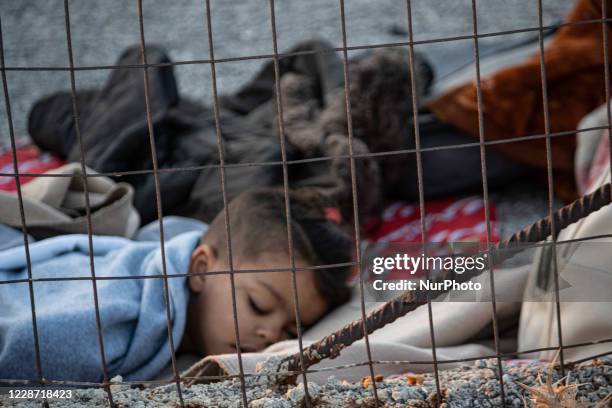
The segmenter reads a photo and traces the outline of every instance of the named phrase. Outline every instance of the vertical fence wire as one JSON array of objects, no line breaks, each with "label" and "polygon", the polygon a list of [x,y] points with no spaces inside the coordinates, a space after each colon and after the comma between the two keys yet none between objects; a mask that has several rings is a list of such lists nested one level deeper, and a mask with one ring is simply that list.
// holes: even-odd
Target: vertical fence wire
[{"label": "vertical fence wire", "polygon": [[291,279],[294,302],[294,309],[296,322],[299,352],[300,369],[303,380],[306,406],[310,408],[311,404],[308,388],[308,383],[306,373],[306,367],[304,361],[304,350],[303,346],[301,316],[299,308],[299,303],[297,287],[295,256],[293,244],[293,230],[291,218],[291,211],[289,195],[289,188],[288,169],[286,149],[286,137],[284,129],[283,114],[282,97],[280,85],[280,79],[278,49],[275,9],[275,4],[274,0],[269,0],[270,17],[273,47],[274,82],[276,98],[276,102],[277,118],[280,142],[283,177],[283,185],[285,204],[285,211],[287,227],[287,232],[289,256],[291,265]]},{"label": "vertical fence wire", "polygon": [[[0,18],[0,66],[2,78],[5,106],[8,124],[13,165],[14,177],[16,185],[21,224],[24,242],[24,246],[28,279],[28,284],[30,303],[32,322],[32,328],[34,340],[34,356],[38,380],[41,385],[44,385],[44,378],[42,369],[35,302],[34,291],[32,277],[32,270],[26,219],[21,188],[21,181],[19,175],[19,168],[18,164],[17,151],[9,92],[5,69],[4,46],[1,16]],[[45,396],[43,406],[48,407],[49,406],[47,398]]]},{"label": "vertical fence wire", "polygon": [[610,78],[609,55],[609,51],[608,47],[609,43],[607,13],[607,0],[602,0],[601,12],[602,14],[601,19],[603,43],[604,67],[604,86],[607,120],[608,142],[609,163],[612,175],[612,113],[610,103]]},{"label": "vertical fence wire", "polygon": [[248,407],[244,369],[243,365],[236,298],[235,277],[235,273],[233,263],[233,254],[231,244],[231,239],[230,218],[227,191],[226,187],[225,160],[222,135],[221,136],[216,70],[216,66],[214,56],[214,46],[212,30],[212,20],[211,15],[210,0],[206,0],[205,5],[208,43],[210,63],[213,99],[213,111],[214,115],[217,149],[219,157],[219,174],[223,201],[227,251],[231,292],[233,320],[239,369],[239,377],[241,388],[241,398],[244,408]]},{"label": "vertical fence wire", "polygon": [[371,348],[368,334],[366,317],[364,280],[362,270],[361,238],[360,231],[359,212],[354,150],[353,142],[354,141],[350,97],[350,78],[347,45],[346,24],[345,7],[344,0],[339,0],[342,44],[342,56],[344,83],[345,110],[349,143],[349,155],[354,224],[355,236],[355,256],[358,267],[360,304],[363,336],[364,338],[372,388],[376,406],[380,406],[375,378]]},{"label": "vertical fence wire", "polygon": [[147,62],[147,56],[144,29],[144,21],[142,5],[142,0],[137,0],[138,12],[141,57],[143,66],[143,79],[146,117],[151,155],[155,188],[155,198],[157,214],[159,225],[160,252],[162,263],[162,268],[163,294],[165,306],[165,313],[167,330],[170,352],[172,370],[177,389],[177,393],[181,407],[185,406],[183,399],[180,381],[180,374],[177,367],[171,317],[166,258],[165,253],[165,244],[161,192],[154,132],[150,105],[149,84],[149,78]]},{"label": "vertical fence wire", "polygon": [[503,369],[499,346],[499,332],[496,297],[493,259],[491,255],[491,239],[492,241],[491,223],[486,156],[486,148],[484,144],[485,138],[481,81],[480,62],[479,41],[477,37],[478,29],[476,0],[472,0],[472,13],[474,53],[477,97],[478,121],[478,130],[480,146],[480,154],[481,172],[486,228],[486,240],[487,254],[489,262],[489,277],[491,288],[492,321],[493,325],[494,344],[498,367],[499,374],[500,392],[502,406],[505,406],[505,390],[503,378]]},{"label": "vertical fence wire", "polygon": [[64,0],[65,33],[66,33],[70,72],[70,86],[74,124],[74,128],[80,152],[80,161],[86,209],[86,215],[89,257],[95,312],[96,328],[99,346],[102,372],[103,372],[103,387],[105,388],[109,401],[110,407],[114,406],[108,375],[100,314],[97,286],[93,252],[93,228],[91,218],[91,209],[89,195],[89,189],[84,146],[80,129],[78,105],[77,100],[74,61],[71,32],[69,0]]},{"label": "vertical fence wire", "polygon": [[557,259],[557,247],[556,249],[557,233],[555,219],[553,215],[554,211],[553,205],[554,201],[553,172],[552,167],[551,130],[549,112],[549,107],[545,61],[544,37],[542,0],[538,0],[537,4],[538,8],[538,33],[542,95],[544,119],[546,150],[547,180],[548,190],[548,210],[551,227],[551,232],[552,242],[550,247],[552,251],[552,259],[554,279],[556,315],[557,325],[558,345],[560,349],[560,353],[561,375],[565,375],[561,317],[558,268]]},{"label": "vertical fence wire", "polygon": [[[422,247],[423,256],[427,257],[427,248],[426,219],[424,193],[423,172],[419,122],[418,119],[418,103],[416,89],[416,80],[414,58],[414,40],[413,29],[412,6],[411,0],[406,0],[406,9],[408,24],[409,46],[409,58],[412,102],[414,129],[415,149],[417,169],[417,180],[419,200],[419,205],[421,225]],[[439,371],[437,356],[433,314],[430,291],[426,291],[429,326],[436,387],[436,406],[440,406],[442,396],[440,384]],[[431,278],[431,271],[425,267],[426,278],[429,282]]]}]

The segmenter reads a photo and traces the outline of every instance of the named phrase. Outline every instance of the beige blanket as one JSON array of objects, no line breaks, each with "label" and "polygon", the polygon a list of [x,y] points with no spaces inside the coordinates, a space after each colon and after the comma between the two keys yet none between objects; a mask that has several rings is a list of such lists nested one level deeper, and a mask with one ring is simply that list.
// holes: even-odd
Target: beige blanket
[{"label": "beige blanket", "polygon": [[[560,302],[561,328],[563,346],[590,342],[612,338],[612,237],[587,240],[580,243],[562,244],[557,246],[557,265],[564,289],[560,291]],[[559,338],[556,305],[553,292],[542,290],[542,275],[552,275],[554,268],[550,261],[546,261],[545,251],[541,251],[534,263],[533,273],[529,277],[524,295],[526,300],[541,299],[546,301],[534,302],[526,301],[522,305],[519,335],[519,347],[523,350],[559,346]],[[564,241],[612,234],[612,205],[609,205],[559,232],[558,241]],[[612,342],[565,349],[564,356],[566,361],[576,360],[603,353],[612,353]],[[610,168],[607,164],[585,193],[591,192],[605,183],[610,182]],[[552,359],[556,351],[544,351],[528,355],[533,358]],[[598,144],[598,135],[589,135],[578,142]],[[596,123],[597,126],[607,125],[607,114],[604,123]],[[591,157],[596,149],[585,149],[591,151]],[[585,127],[593,124],[588,121]],[[600,109],[597,114],[602,117]],[[606,133],[599,137],[607,137]]]},{"label": "beige blanket", "polygon": [[[77,163],[70,163],[47,172],[63,176],[59,177],[40,176],[21,187],[25,218],[29,233],[38,239],[64,234],[88,232],[86,212],[85,187],[81,166]],[[132,237],[140,225],[140,217],[132,205],[133,187],[126,183],[116,183],[107,177],[95,176],[87,179],[93,234]],[[18,194],[0,191],[0,224],[18,228],[22,228]],[[88,175],[97,174],[93,170],[87,169]]]}]

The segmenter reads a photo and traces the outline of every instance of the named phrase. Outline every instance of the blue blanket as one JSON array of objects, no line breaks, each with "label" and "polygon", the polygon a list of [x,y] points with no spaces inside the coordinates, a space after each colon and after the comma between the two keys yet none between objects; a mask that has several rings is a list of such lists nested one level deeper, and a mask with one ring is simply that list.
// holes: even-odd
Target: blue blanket
[{"label": "blue blanket", "polygon": [[[122,375],[125,380],[147,380],[155,376],[170,360],[170,350],[168,337],[162,278],[150,279],[109,279],[97,280],[97,290],[106,362],[109,376]],[[101,381],[103,377],[101,365],[100,347],[96,327],[94,299],[91,279],[34,282],[33,286],[41,361],[43,375],[46,379],[77,381]],[[28,283],[0,283],[0,380],[5,379],[37,379],[32,318]],[[163,275],[159,242],[135,242],[123,238],[93,236],[94,267],[97,277],[125,277]],[[33,279],[54,278],[91,277],[87,235],[67,235],[36,242],[29,246]],[[168,275],[187,273],[191,256],[202,235],[201,231],[192,231],[177,236],[166,242],[166,262]],[[175,348],[179,345],[185,328],[188,293],[185,277],[168,278],[170,301],[170,312]],[[27,279],[25,251],[23,245],[0,252],[0,281]]]}]

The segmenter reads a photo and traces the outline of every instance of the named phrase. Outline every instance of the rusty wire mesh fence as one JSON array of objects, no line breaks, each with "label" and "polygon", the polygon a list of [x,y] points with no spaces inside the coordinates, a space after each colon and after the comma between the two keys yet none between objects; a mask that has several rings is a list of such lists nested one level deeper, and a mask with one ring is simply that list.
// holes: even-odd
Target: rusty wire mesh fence
[{"label": "rusty wire mesh fence", "polygon": [[[421,154],[426,151],[478,147],[480,152],[482,191],[487,229],[486,247],[489,253],[495,246],[492,235],[489,188],[487,184],[487,146],[542,138],[546,143],[548,220],[538,234],[521,236],[525,241],[544,240],[550,234],[554,254],[558,232],[564,221],[556,212],[554,200],[551,138],[570,137],[577,132],[551,132],[546,76],[548,71],[544,63],[544,35],[547,30],[575,24],[596,24],[602,26],[605,60],[605,99],[609,102],[610,71],[608,62],[608,18],[545,26],[542,0],[533,1],[533,6],[537,8],[538,24],[534,27],[496,32],[480,33],[478,25],[477,0],[471,0],[472,34],[441,38],[415,40],[412,1],[408,0],[404,3],[406,38],[399,42],[349,46],[347,40],[347,25],[344,0],[335,3],[339,12],[340,47],[295,53],[283,53],[279,49],[275,0],[269,0],[267,4],[273,53],[221,58],[215,56],[214,25],[210,0],[205,0],[202,21],[205,27],[209,54],[206,59],[153,64],[148,63],[142,0],[137,0],[138,28],[141,63],[128,67],[105,65],[76,66],[74,54],[70,1],[64,0],[63,5],[67,67],[49,67],[8,66],[5,61],[5,45],[3,39],[4,21],[0,21],[0,69],[14,171],[0,174],[5,177],[13,177],[17,187],[28,274],[27,280],[0,282],[4,284],[26,283],[29,288],[37,381],[25,381],[31,384],[99,387],[106,391],[109,406],[114,406],[98,302],[97,282],[100,278],[95,275],[93,234],[87,178],[104,176],[121,177],[134,172],[88,174],[79,120],[76,73],[83,71],[112,70],[118,68],[128,68],[142,71],[149,143],[145,148],[150,151],[152,169],[141,172],[153,174],[155,182],[155,209],[159,223],[159,242],[161,249],[163,273],[153,278],[162,279],[173,376],[181,406],[188,406],[182,396],[180,383],[194,378],[183,378],[177,366],[169,303],[168,280],[187,274],[169,276],[167,272],[160,176],[161,172],[181,172],[194,171],[218,167],[224,208],[228,206],[226,169],[238,166],[282,166],[287,226],[291,225],[288,166],[295,162],[287,159],[283,109],[280,88],[279,60],[302,53],[339,53],[342,57],[347,135],[349,139],[349,154],[344,157],[350,161],[355,260],[350,264],[359,269],[363,264],[355,161],[365,157],[376,157],[379,161],[395,155],[415,154],[417,175],[423,252],[427,251],[426,215]],[[90,259],[90,281],[96,312],[96,325],[103,378],[102,383],[75,383],[47,379],[41,367],[41,350],[37,325],[37,306],[34,300],[34,282],[60,280],[72,278],[39,279],[32,277],[27,225],[23,203],[21,177],[62,177],[62,175],[20,173],[17,160],[17,142],[8,74],[22,71],[60,71],[69,73],[76,136],[81,155],[80,163],[85,192],[88,240]],[[417,89],[414,55],[416,46],[449,42],[467,40],[472,41],[479,116],[478,126],[479,140],[471,143],[430,148],[421,147],[417,93],[412,91],[412,101],[415,148],[363,154],[353,152],[353,131],[349,91],[350,87],[349,52],[386,47],[399,47],[408,49],[411,89]],[[182,65],[201,65],[209,68],[219,162],[215,164],[182,168],[159,168],[149,90],[149,71],[154,68]],[[540,83],[542,88],[545,132],[541,134],[511,137],[502,141],[486,141],[483,114],[479,41],[485,38],[528,32],[538,33],[540,60]],[[220,63],[273,60],[278,131],[282,160],[278,162],[231,164],[225,162],[219,107],[217,68]],[[225,210],[225,226],[229,271],[219,272],[229,274],[232,290],[233,316],[241,384],[241,399],[244,406],[248,405],[245,377],[249,376],[243,369],[234,280],[236,273],[256,273],[256,270],[243,271],[234,269],[229,213]],[[353,323],[349,344],[363,336],[367,352],[361,364],[368,366],[372,380],[374,397],[378,403],[375,365],[398,363],[373,360],[368,336],[375,328],[368,328],[363,275],[359,274],[361,321]],[[287,375],[301,377],[308,393],[308,377],[313,360],[312,353],[302,342],[301,317],[296,301],[295,314],[299,350]],[[440,364],[452,362],[467,362],[482,358],[481,356],[444,362],[437,358],[434,318],[429,294],[422,302],[428,310],[433,360],[410,363],[433,365],[438,395],[442,395],[439,374]],[[493,334],[496,354],[488,357],[497,359],[502,401],[504,392],[502,359],[510,355],[499,351],[499,333],[494,284],[494,268],[489,268],[489,276],[492,287],[491,311],[493,318]],[[557,263],[553,262],[555,280],[558,347],[547,349],[560,351],[561,368],[570,363],[564,359],[564,350],[590,344],[563,344]],[[327,268],[339,265],[319,265],[303,268],[296,267],[292,229],[287,227],[291,267],[283,271],[291,274],[293,297],[298,297],[296,271]],[[597,209],[610,201],[610,188],[599,191]],[[612,130],[611,112],[607,110],[608,126],[590,129]],[[158,385],[168,383],[162,381],[148,381],[139,384]],[[0,379],[0,383],[24,383],[14,379]],[[329,160],[333,157],[300,160],[302,162]],[[573,215],[581,218],[588,211],[583,208]],[[601,5],[603,17],[608,15],[605,0]],[[515,355],[544,350],[519,350]],[[612,339],[592,339],[601,343],[611,343]],[[397,312],[391,312],[389,320],[398,317]],[[224,376],[205,379],[228,379]]]}]

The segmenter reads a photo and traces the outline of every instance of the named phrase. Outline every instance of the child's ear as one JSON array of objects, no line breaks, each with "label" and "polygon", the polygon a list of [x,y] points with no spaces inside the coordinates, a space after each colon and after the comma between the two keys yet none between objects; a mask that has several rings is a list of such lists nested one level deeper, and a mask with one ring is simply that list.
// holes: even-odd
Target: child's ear
[{"label": "child's ear", "polygon": [[188,283],[189,287],[192,292],[198,293],[202,291],[204,287],[205,277],[205,273],[210,271],[212,266],[216,261],[216,253],[213,247],[206,244],[202,244],[195,249],[192,254],[189,270]]}]

